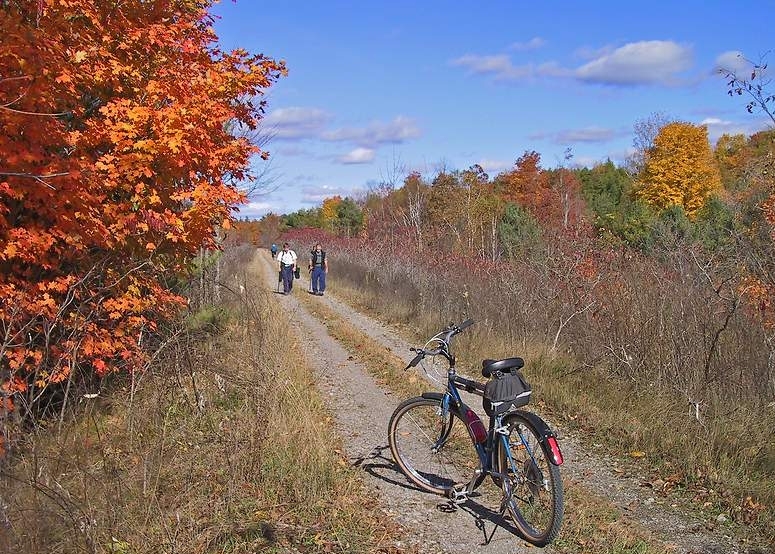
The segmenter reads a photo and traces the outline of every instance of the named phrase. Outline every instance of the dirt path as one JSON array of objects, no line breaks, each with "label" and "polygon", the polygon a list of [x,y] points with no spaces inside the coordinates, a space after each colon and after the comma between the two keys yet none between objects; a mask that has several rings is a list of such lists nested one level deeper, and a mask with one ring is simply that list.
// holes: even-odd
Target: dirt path
[{"label": "dirt path", "polygon": [[[478,498],[454,510],[444,498],[421,492],[411,486],[393,463],[387,443],[387,425],[392,412],[401,400],[376,384],[364,367],[327,333],[325,325],[308,312],[294,296],[304,294],[309,283],[303,278],[297,281],[290,296],[276,295],[276,301],[290,320],[315,371],[316,381],[335,419],[350,462],[364,471],[364,478],[380,498],[386,513],[412,532],[405,540],[418,546],[421,552],[485,552],[492,554],[536,551],[507,529],[498,528],[490,545],[483,546],[483,532],[491,532],[498,517],[491,510],[495,505]],[[709,530],[706,523],[682,513],[666,500],[651,494],[651,490],[642,486],[644,480],[634,476],[625,476],[613,460],[596,458],[579,449],[579,439],[553,426],[559,434],[566,462],[561,469],[564,482],[582,481],[585,487],[610,500],[632,519],[639,522],[673,547],[677,554],[732,554],[745,552],[728,537]],[[359,330],[404,359],[408,359],[410,346],[383,325],[340,302],[328,292],[324,297],[316,297],[315,301],[324,302]],[[268,252],[261,251],[259,257],[264,263],[267,284],[274,291],[278,273]]]}]

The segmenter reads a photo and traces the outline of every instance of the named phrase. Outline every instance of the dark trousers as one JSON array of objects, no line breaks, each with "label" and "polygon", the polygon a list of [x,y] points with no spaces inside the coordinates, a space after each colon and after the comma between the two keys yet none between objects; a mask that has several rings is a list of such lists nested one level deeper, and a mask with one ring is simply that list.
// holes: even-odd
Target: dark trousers
[{"label": "dark trousers", "polygon": [[324,292],[326,287],[325,280],[326,274],[322,266],[317,266],[312,269],[311,283],[312,289],[314,293],[320,292]]},{"label": "dark trousers", "polygon": [[293,273],[293,265],[283,265],[281,270],[283,286],[284,293],[289,293],[292,289],[294,276]]}]

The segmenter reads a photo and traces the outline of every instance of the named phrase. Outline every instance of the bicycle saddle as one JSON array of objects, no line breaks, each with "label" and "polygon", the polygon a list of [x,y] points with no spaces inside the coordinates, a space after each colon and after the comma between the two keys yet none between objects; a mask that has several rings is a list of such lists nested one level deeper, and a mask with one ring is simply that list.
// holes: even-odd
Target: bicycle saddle
[{"label": "bicycle saddle", "polygon": [[519,357],[513,357],[496,361],[491,359],[486,359],[482,361],[482,375],[487,378],[489,378],[493,372],[499,371],[500,372],[508,372],[513,369],[521,369],[524,365],[524,360]]}]

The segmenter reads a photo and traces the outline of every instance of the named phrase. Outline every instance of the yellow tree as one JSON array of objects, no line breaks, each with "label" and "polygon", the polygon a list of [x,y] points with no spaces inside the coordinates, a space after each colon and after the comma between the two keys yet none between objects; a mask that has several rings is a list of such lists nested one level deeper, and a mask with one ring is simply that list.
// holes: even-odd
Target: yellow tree
[{"label": "yellow tree", "polygon": [[335,231],[336,223],[338,218],[337,211],[338,206],[342,202],[342,198],[338,195],[333,197],[327,198],[323,201],[321,208],[321,223],[323,228],[331,231]]},{"label": "yellow tree", "polygon": [[706,127],[679,122],[674,122],[666,125],[661,129],[655,139],[636,189],[636,195],[650,205],[660,210],[673,206],[681,206],[689,217],[693,217],[703,205],[710,194],[721,188],[720,173],[709,144]]},{"label": "yellow tree", "polygon": [[728,189],[736,188],[737,182],[741,179],[745,165],[748,160],[749,154],[746,135],[740,134],[732,135],[724,134],[718,139],[715,150],[715,157],[718,164],[723,185]]}]

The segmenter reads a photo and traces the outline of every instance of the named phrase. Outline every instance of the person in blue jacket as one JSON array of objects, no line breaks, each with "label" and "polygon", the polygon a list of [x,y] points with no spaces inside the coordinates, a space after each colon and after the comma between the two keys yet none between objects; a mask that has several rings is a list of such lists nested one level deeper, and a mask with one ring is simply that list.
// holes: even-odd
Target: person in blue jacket
[{"label": "person in blue jacket", "polygon": [[326,275],[328,271],[328,265],[325,251],[323,251],[320,243],[317,243],[311,252],[308,268],[311,272],[311,285],[312,293],[316,295],[323,296],[326,286]]},{"label": "person in blue jacket", "polygon": [[274,259],[277,253],[278,249],[277,245],[274,243],[272,243],[270,250],[272,259]]}]

